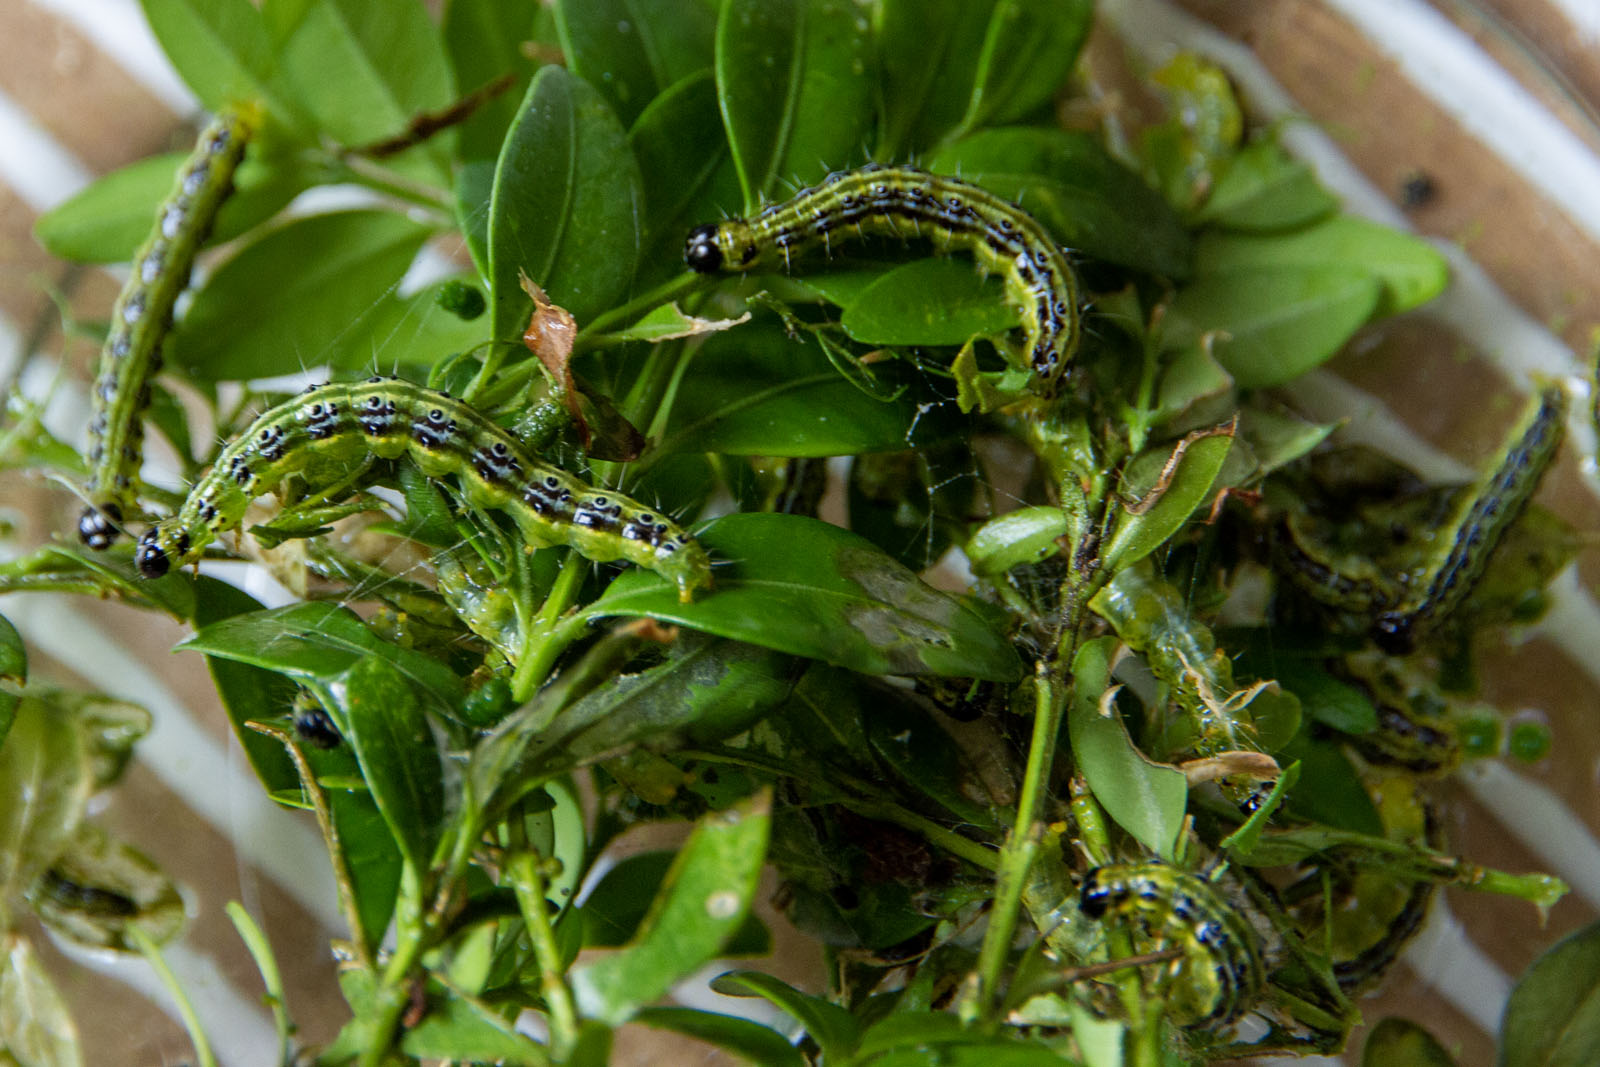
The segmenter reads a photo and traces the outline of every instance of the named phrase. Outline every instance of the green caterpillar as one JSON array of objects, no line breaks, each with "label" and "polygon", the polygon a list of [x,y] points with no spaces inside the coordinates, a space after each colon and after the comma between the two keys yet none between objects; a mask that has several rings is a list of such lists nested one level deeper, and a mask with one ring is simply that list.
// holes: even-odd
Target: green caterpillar
[{"label": "green caterpillar", "polygon": [[89,429],[91,474],[86,490],[89,504],[82,512],[77,527],[80,540],[91,549],[105,549],[116,540],[123,522],[136,508],[136,482],[142,458],[143,413],[149,402],[149,380],[160,370],[162,344],[169,329],[175,301],[187,285],[193,262],[231,188],[252,131],[253,120],[240,111],[225,111],[201,132],[194,151],[179,171],[174,188],[159,209],[154,227],[134,258],[131,273],[113,308],[110,328],[100,356],[93,394],[93,413]]},{"label": "green caterpillar", "polygon": [[685,263],[697,273],[789,268],[792,258],[820,245],[830,251],[835,238],[874,236],[927,239],[941,252],[959,248],[971,253],[983,271],[1003,275],[1008,295],[1021,316],[1028,349],[1028,365],[1043,394],[1052,394],[1073,357],[1080,340],[1080,301],[1076,276],[1064,253],[1040,224],[1017,206],[971,183],[910,168],[874,166],[833,174],[822,183],[753,217],[700,226],[687,235]]},{"label": "green caterpillar", "polygon": [[240,524],[250,501],[295,474],[313,488],[335,488],[350,481],[350,472],[375,459],[410,458],[430,478],[453,476],[470,507],[506,511],[528,543],[538,548],[565,544],[594,561],[627,560],[656,572],[676,585],[684,602],[711,583],[710,562],[704,551],[684,530],[619,493],[594,488],[563,471],[533,458],[515,437],[459,400],[400,379],[371,378],[362,383],[332,383],[318,386],[265,412],[222,452],[212,470],[193,487],[176,515],[150,528],[139,541],[134,560],[142,575],[151,579],[194,560],[217,535]]},{"label": "green caterpillar", "polygon": [[1377,615],[1372,636],[1381,648],[1393,654],[1408,653],[1425,633],[1461,605],[1482,576],[1494,552],[1526,506],[1559,451],[1565,427],[1567,396],[1561,385],[1546,385],[1534,396],[1507,440],[1501,456],[1462,503],[1447,529],[1452,531],[1445,553],[1424,570],[1414,592],[1405,601]]},{"label": "green caterpillar", "polygon": [[1209,881],[1162,863],[1104,865],[1089,872],[1080,892],[1079,908],[1090,920],[1123,922],[1131,926],[1139,953],[1177,947],[1183,954],[1165,965],[1168,1015],[1176,1025],[1217,1028],[1235,1021],[1259,1000],[1265,981],[1265,969],[1258,935],[1237,909],[1222,899]]}]

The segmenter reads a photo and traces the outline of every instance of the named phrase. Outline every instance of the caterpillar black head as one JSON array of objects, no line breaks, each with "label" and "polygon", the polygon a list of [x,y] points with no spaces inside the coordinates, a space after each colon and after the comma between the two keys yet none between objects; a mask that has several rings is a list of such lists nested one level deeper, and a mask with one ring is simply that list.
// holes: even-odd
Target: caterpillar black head
[{"label": "caterpillar black head", "polygon": [[162,526],[155,526],[144,533],[139,540],[134,557],[137,569],[143,577],[151,579],[162,577],[171,569],[173,553],[180,557],[188,550],[189,542],[188,535],[180,531],[176,536],[172,555],[162,543]]},{"label": "caterpillar black head", "polygon": [[696,228],[689,233],[685,246],[684,259],[687,266],[699,273],[714,273],[724,267],[724,254],[719,242],[719,227],[715,224],[706,224]]},{"label": "caterpillar black head", "polygon": [[121,510],[117,505],[108,503],[98,507],[91,505],[81,513],[77,528],[80,539],[88,548],[95,550],[104,550],[114,543],[120,532],[122,517]]}]

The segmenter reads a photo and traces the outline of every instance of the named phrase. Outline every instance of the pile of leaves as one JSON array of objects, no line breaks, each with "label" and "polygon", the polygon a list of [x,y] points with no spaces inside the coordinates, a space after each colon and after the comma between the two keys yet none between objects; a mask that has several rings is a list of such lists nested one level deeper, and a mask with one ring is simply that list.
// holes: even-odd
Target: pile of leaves
[{"label": "pile of leaves", "polygon": [[[559,0],[553,6],[450,0],[436,24],[417,2],[143,0],[170,60],[208,109],[253,102],[265,116],[211,237],[222,248],[168,338],[148,417],[192,483],[277,393],[252,381],[394,374],[459,396],[558,464],[681,519],[713,559],[714,586],[686,604],[662,575],[520,545],[511,524],[405,460],[374,464],[347,505],[296,489],[209,556],[256,559],[298,595],[272,610],[205,572],[137,578],[127,543],[99,555],[60,540],[0,566],[0,589],[110,596],[185,620],[263,790],[317,818],[339,883],[348,1025],[326,1048],[300,1050],[269,946],[240,908],[232,913],[267,978],[286,1062],[604,1063],[617,1026],[672,1029],[762,1064],[1149,1064],[1340,1047],[1441,883],[1512,894],[1547,908],[1565,889],[1552,878],[1480,869],[1439,839],[1431,789],[1463,760],[1502,753],[1498,715],[1470,701],[1476,642],[1541,610],[1540,590],[1577,548],[1572,530],[1533,509],[1463,604],[1407,656],[1378,651],[1362,611],[1307,592],[1307,555],[1337,575],[1395,590],[1433,564],[1454,503],[1484,487],[1428,487],[1392,461],[1326,446],[1332,426],[1303,420],[1265,391],[1323,363],[1369,322],[1422,304],[1446,284],[1445,265],[1426,244],[1353,217],[1264,131],[1249,132],[1225,76],[1181,55],[1144,85],[1165,115],[1131,132],[1073,94],[1074,70],[1093,18],[1089,0]],[[178,890],[135,851],[84,821],[88,793],[111,784],[142,725],[135,708],[33,687],[1,692],[7,958],[0,1037],[19,1063],[78,1062],[64,1008],[18,931],[29,907],[60,936],[152,953],[179,928]],[[964,256],[936,257],[925,239],[842,241],[778,274],[701,276],[682,266],[684,234],[873,161],[959,176],[1023,207],[1071,252],[1086,295],[1082,347],[1056,395],[1014,388],[1018,311]],[[750,909],[766,865],[781,879],[777,906],[829,959],[830,988],[806,993],[752,969],[723,975],[714,987],[781,1008],[793,1031],[659,1002],[712,959],[765,953],[771,938]],[[161,156],[107,176],[39,222],[45,247],[80,263],[129,259],[180,161]],[[12,394],[0,443],[4,463],[82,483],[85,460],[42,425],[38,401]],[[1533,1014],[1559,1010],[1536,971],[1511,1008],[1504,1039],[1524,1053],[1547,1041]],[[1420,1029],[1393,1023],[1374,1033],[1369,1063],[1449,1062]],[[610,864],[606,849],[633,826],[691,819],[683,846]],[[333,183],[367,190],[358,207],[284,213],[298,193]],[[418,285],[403,280],[425,247],[452,265]],[[192,434],[181,396],[209,404],[216,437]],[[0,677],[25,678],[21,641],[4,633]],[[144,486],[148,518],[170,513],[182,495]]]}]

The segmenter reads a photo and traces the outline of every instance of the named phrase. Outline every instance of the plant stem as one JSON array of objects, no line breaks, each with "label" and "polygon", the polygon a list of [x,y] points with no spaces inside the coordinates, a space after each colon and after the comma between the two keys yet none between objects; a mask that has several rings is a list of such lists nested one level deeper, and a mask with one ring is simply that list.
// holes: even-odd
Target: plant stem
[{"label": "plant stem", "polygon": [[1032,738],[1015,820],[1001,853],[995,898],[978,961],[975,1010],[979,1018],[987,1018],[997,1004],[1002,972],[1014,937],[1029,869],[1038,851],[1042,830],[1040,820],[1066,702],[1048,665],[1042,661],[1037,665],[1033,682],[1035,705]]},{"label": "plant stem", "polygon": [[519,703],[528,700],[549,674],[560,655],[582,632],[587,623],[581,615],[563,619],[575,600],[583,579],[588,572],[589,562],[576,552],[569,551],[558,576],[542,607],[530,626],[523,653],[511,682],[513,697]]},{"label": "plant stem", "polygon": [[156,943],[135,924],[129,924],[126,928],[128,938],[133,942],[150,965],[163,985],[174,1000],[182,1021],[194,1047],[198,1067],[218,1067],[217,1062],[198,1018],[185,992],[163,957]]},{"label": "plant stem", "polygon": [[541,972],[541,983],[548,1015],[552,1053],[557,1061],[563,1060],[578,1038],[578,1013],[570,991],[563,977],[563,962],[549,918],[546,882],[540,866],[540,857],[524,850],[510,859],[508,870]]}]

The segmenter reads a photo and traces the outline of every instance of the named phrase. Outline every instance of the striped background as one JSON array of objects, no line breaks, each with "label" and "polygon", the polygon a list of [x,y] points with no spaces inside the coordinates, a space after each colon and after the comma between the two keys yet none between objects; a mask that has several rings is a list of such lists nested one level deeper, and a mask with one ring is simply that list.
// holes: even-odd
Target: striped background
[{"label": "striped background", "polygon": [[[1293,401],[1317,417],[1351,416],[1347,434],[1397,453],[1435,477],[1459,477],[1493,450],[1532,373],[1583,377],[1579,358],[1600,318],[1600,149],[1600,0],[1183,0],[1107,0],[1087,68],[1095,80],[1158,62],[1177,45],[1202,51],[1226,65],[1261,121],[1292,115],[1283,136],[1358,212],[1436,239],[1457,271],[1451,291],[1429,309],[1375,326],[1330,367],[1292,389]],[[170,956],[227,1064],[268,1065],[274,1047],[251,964],[220,910],[240,898],[264,925],[286,970],[293,1013],[308,1040],[327,1040],[343,1015],[327,944],[337,925],[323,851],[309,822],[267,804],[230,739],[198,657],[167,654],[182,631],[151,616],[76,599],[10,597],[0,607],[28,637],[37,678],[101,687],[151,707],[158,726],[102,818],[176,874],[188,890],[193,922]],[[1600,904],[1600,728],[1600,612],[1593,597],[1599,553],[1562,579],[1552,617],[1490,664],[1488,697],[1503,709],[1549,721],[1557,737],[1556,756],[1536,769],[1483,764],[1449,788],[1455,846],[1477,862],[1558,872],[1576,887],[1543,927],[1529,907],[1453,890],[1369,1019],[1393,1012],[1424,1020],[1471,1064],[1490,1063],[1499,1010],[1512,978],[1559,934],[1593,919]],[[96,176],[156,151],[190,146],[196,107],[146,33],[135,0],[9,0],[0,7],[0,383],[32,352],[24,383],[38,396],[61,374],[49,422],[69,439],[81,439],[92,345],[63,338],[50,291],[65,293],[74,316],[103,319],[121,280],[112,271],[63,269],[33,244],[32,221]],[[91,1063],[182,1063],[189,1049],[142,962],[73,955],[45,945],[44,952],[77,1014]],[[77,505],[61,488],[3,475],[0,506],[18,525],[11,553],[69,529]],[[1540,499],[1587,529],[1600,529],[1600,496],[1591,431],[1582,430]],[[643,1036],[625,1041],[618,1062],[713,1062],[700,1046],[662,1053]],[[1418,171],[1432,178],[1438,195],[1410,212],[1398,207],[1400,183]],[[815,962],[802,947],[770,968],[816,983]]]}]

